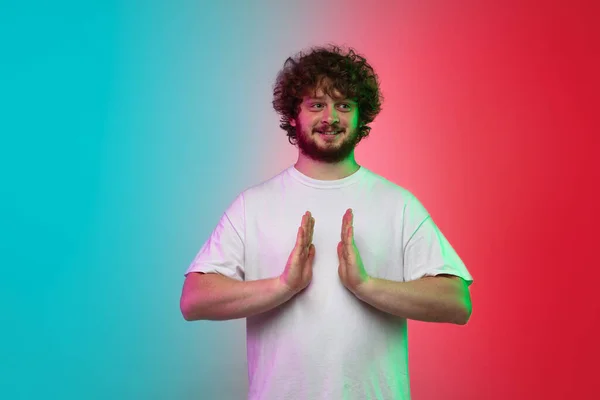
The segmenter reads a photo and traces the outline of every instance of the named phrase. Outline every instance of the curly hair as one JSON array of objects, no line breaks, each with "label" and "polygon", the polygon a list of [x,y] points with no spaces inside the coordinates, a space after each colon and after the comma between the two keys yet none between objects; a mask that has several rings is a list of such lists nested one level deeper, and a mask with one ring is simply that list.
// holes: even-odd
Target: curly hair
[{"label": "curly hair", "polygon": [[300,52],[293,57],[288,58],[285,62],[282,70],[278,73],[273,90],[274,99],[272,103],[275,110],[281,117],[280,122],[280,128],[287,131],[288,141],[293,145],[297,144],[296,129],[290,124],[290,120],[296,118],[300,110],[300,105],[305,95],[322,85],[324,92],[333,97],[332,92],[336,89],[345,97],[356,101],[358,106],[359,137],[357,142],[368,136],[371,129],[367,124],[371,123],[380,112],[383,99],[380,91],[378,78],[373,69],[364,58],[352,49],[344,52],[339,46],[331,45],[327,47],[311,47],[308,52]]}]

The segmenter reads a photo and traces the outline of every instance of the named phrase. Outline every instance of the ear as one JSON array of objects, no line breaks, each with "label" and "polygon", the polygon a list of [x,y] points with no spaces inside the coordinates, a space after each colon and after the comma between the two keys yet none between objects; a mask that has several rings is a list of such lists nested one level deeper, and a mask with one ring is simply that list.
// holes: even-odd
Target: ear
[{"label": "ear", "polygon": [[295,119],[291,119],[290,117],[289,122],[292,127],[296,127],[296,123]]}]

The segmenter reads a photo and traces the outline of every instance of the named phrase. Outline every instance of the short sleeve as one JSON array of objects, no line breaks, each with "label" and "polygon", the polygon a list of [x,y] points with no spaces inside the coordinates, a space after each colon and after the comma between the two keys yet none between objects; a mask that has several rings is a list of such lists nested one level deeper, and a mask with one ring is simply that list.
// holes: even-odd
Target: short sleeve
[{"label": "short sleeve", "polygon": [[243,194],[240,194],[224,213],[210,237],[204,244],[185,273],[186,277],[190,272],[217,273],[242,282],[245,278],[244,262],[245,224],[245,211]]},{"label": "short sleeve", "polygon": [[406,281],[415,280],[427,276],[434,276],[442,274],[447,274],[460,277],[466,281],[469,286],[473,279],[463,262],[434,222],[425,208],[415,197],[411,195],[405,207],[404,214],[404,232],[405,242],[403,247],[404,251],[404,275]]}]

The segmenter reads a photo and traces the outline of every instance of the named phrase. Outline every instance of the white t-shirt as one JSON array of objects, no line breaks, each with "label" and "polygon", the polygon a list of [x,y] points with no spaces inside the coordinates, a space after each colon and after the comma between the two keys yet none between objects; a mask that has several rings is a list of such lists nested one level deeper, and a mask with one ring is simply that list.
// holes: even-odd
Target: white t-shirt
[{"label": "white t-shirt", "polygon": [[440,274],[450,274],[463,277],[470,285],[472,278],[462,261],[436,226],[423,206],[411,193],[363,167],[350,176],[340,180],[322,181],[306,177],[292,166],[267,181],[243,191],[228,208],[219,223],[186,272],[218,273],[237,280],[248,281],[276,277],[282,273],[295,242],[303,213],[310,211],[315,219],[313,239],[316,251],[313,267],[313,278],[309,286],[289,301],[270,311],[247,318],[247,346],[249,389],[248,400],[410,399],[407,349],[406,320],[380,311],[357,298],[341,284],[338,274],[337,244],[340,240],[342,216],[349,207],[353,209],[355,242],[368,274],[373,277],[402,282]]}]

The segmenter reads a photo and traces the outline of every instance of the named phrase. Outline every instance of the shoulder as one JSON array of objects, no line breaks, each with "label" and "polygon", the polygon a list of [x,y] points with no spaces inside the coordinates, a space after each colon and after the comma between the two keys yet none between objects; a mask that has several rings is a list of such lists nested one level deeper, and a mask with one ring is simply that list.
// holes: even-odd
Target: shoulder
[{"label": "shoulder", "polygon": [[274,192],[281,191],[282,186],[287,178],[288,170],[286,169],[277,174],[248,187],[243,191],[242,191],[241,195],[247,198],[258,197],[274,193]]},{"label": "shoulder", "polygon": [[247,187],[241,191],[235,201],[237,203],[245,208],[257,204],[263,204],[271,199],[273,199],[282,194],[287,180],[287,169],[280,172],[276,175],[252,185]]},{"label": "shoulder", "polygon": [[365,180],[370,196],[373,196],[382,208],[396,210],[397,216],[401,219],[403,224],[420,224],[429,217],[429,213],[423,204],[411,190],[371,171],[367,170],[365,175]]},{"label": "shoulder", "polygon": [[400,203],[405,205],[410,203],[416,199],[415,195],[407,188],[401,185],[391,181],[383,176],[365,168],[365,180],[368,189],[372,191],[374,195],[381,196],[385,196],[385,198],[391,198]]}]

